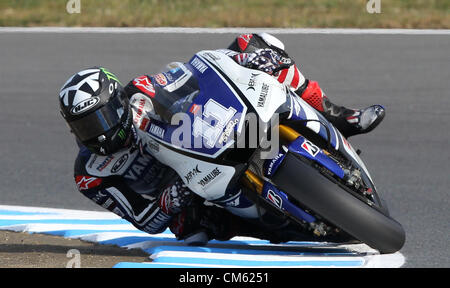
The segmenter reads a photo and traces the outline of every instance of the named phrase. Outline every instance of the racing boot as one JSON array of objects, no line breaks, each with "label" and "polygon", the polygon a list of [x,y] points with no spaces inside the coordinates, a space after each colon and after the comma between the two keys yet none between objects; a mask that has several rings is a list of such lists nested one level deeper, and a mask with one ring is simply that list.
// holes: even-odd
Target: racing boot
[{"label": "racing boot", "polygon": [[338,106],[332,103],[325,96],[324,101],[325,112],[321,113],[339,129],[346,138],[356,135],[370,132],[382,121],[385,115],[385,110],[383,106],[379,105],[373,105],[359,110],[349,109],[342,106]]},{"label": "racing boot", "polygon": [[337,128],[339,129],[343,136],[347,138],[355,135],[367,133],[373,130],[382,121],[385,116],[385,110],[383,106],[379,105],[373,105],[363,109],[358,110],[336,105],[329,100],[323,92],[316,81],[309,80],[305,83],[306,88],[296,91],[299,96],[319,112]]}]

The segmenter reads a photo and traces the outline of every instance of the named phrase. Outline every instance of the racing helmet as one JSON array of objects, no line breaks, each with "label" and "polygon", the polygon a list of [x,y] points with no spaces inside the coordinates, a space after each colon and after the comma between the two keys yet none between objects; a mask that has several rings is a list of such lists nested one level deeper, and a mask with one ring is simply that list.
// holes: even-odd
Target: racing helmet
[{"label": "racing helmet", "polygon": [[94,67],[80,71],[70,77],[60,90],[59,98],[61,113],[71,130],[79,141],[91,151],[96,154],[103,155],[111,154],[123,148],[130,142],[130,138],[132,127],[132,116],[130,104],[127,96],[122,85],[115,75],[104,68],[100,67]]}]

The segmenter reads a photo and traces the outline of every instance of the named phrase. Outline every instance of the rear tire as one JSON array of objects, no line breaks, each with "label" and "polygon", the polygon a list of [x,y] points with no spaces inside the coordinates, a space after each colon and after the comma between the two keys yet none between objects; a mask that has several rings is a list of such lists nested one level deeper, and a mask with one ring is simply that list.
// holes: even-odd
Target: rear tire
[{"label": "rear tire", "polygon": [[401,249],[405,241],[405,232],[402,225],[387,215],[375,209],[349,193],[328,179],[320,173],[308,163],[292,153],[288,153],[283,162],[272,179],[273,183],[277,185],[281,190],[325,219],[337,227],[343,230],[352,236],[382,253],[393,253]]}]

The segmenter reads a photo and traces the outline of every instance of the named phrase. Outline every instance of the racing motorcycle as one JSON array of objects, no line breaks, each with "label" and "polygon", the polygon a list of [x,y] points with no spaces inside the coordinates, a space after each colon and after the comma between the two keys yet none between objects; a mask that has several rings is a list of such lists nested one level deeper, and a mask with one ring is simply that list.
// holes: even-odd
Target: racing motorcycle
[{"label": "racing motorcycle", "polygon": [[[393,253],[401,249],[405,240],[405,232],[401,225],[390,216],[384,201],[380,197],[367,169],[355,150],[343,135],[319,113],[285,86],[267,74],[240,66],[226,55],[217,51],[201,51],[194,55],[190,61],[173,69],[183,69],[186,76],[183,81],[166,85],[165,90],[172,91],[191,82],[194,87],[178,99],[174,99],[165,117],[171,121],[152,121],[146,130],[149,147],[156,158],[176,171],[191,190],[204,199],[216,203],[227,198],[231,187],[242,186],[250,198],[264,207],[289,219],[299,230],[309,234],[318,241],[344,235],[353,240],[364,243],[382,253]],[[256,136],[256,145],[249,145],[250,135],[255,129],[250,126],[251,115],[279,147],[268,160],[261,156],[268,147],[260,147],[269,137]],[[178,122],[173,120],[178,115]]]}]

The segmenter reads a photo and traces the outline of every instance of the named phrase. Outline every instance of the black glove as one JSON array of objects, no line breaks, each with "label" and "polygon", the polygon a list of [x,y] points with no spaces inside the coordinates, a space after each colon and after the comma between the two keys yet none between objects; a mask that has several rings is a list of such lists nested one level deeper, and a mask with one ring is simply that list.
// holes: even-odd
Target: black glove
[{"label": "black glove", "polygon": [[208,240],[216,239],[222,241],[230,240],[234,235],[230,219],[236,217],[222,208],[214,206],[206,206],[200,203],[195,204],[187,207],[180,213],[175,216],[169,227],[171,231],[175,234],[178,240],[183,240],[196,233],[202,231],[206,233],[208,237]]}]

